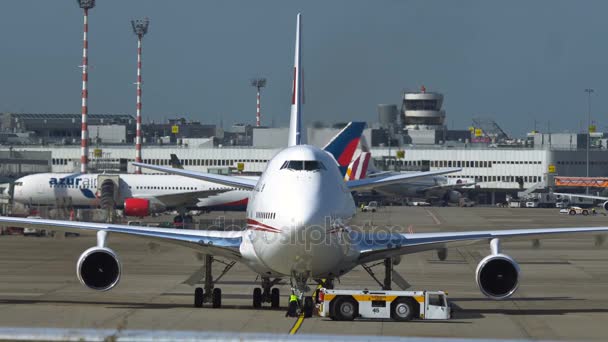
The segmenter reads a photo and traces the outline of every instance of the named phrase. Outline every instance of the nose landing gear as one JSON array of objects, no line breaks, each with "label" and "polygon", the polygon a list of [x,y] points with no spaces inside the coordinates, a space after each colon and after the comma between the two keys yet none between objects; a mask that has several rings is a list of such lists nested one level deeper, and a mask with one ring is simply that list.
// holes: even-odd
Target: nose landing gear
[{"label": "nose landing gear", "polygon": [[310,287],[306,284],[309,277],[309,273],[298,274],[293,272],[291,277],[292,293],[289,304],[287,315],[294,317],[303,314],[305,318],[313,317],[314,303],[312,296],[305,296],[305,293],[310,291]]}]

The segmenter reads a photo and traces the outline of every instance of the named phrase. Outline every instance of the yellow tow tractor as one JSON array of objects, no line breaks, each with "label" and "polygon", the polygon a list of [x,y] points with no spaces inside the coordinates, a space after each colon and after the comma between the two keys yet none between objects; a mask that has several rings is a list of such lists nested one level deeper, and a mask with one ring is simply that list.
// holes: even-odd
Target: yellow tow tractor
[{"label": "yellow tow tractor", "polygon": [[391,318],[396,321],[408,321],[413,319],[430,320],[447,320],[451,318],[451,309],[447,299],[447,293],[443,291],[385,291],[357,290],[333,290],[322,288],[319,295],[319,316],[328,317],[334,320],[350,321],[356,318],[371,319],[384,319]]}]

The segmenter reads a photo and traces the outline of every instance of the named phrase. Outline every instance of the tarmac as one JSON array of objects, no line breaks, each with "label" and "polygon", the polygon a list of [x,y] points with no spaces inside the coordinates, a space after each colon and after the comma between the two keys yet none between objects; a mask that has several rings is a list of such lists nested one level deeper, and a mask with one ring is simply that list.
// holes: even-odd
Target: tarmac
[{"label": "tarmac", "polygon": [[[201,275],[202,255],[191,249],[144,239],[111,235],[108,245],[119,254],[124,269],[120,285],[108,292],[96,292],[83,287],[76,278],[75,267],[79,254],[96,243],[93,234],[66,238],[44,237],[0,236],[0,326],[54,328],[183,330],[246,333],[269,333],[288,334],[296,319],[284,317],[289,291],[288,279],[279,284],[282,296],[281,310],[266,308],[255,310],[251,307],[253,287],[259,286],[259,279],[246,267],[237,263],[217,285],[223,292],[223,306],[219,309],[193,307],[193,286],[187,284]],[[446,290],[455,309],[453,319],[445,322],[417,321],[401,323],[390,321],[369,321],[337,322],[315,316],[302,322],[296,334],[323,334],[430,337],[567,340],[605,340],[608,317],[608,249],[602,236],[582,235],[574,238],[519,242],[503,242],[502,249],[518,261],[523,272],[519,290],[509,300],[495,301],[483,297],[475,282],[475,270],[478,262],[489,253],[489,245],[483,244],[449,250],[446,261],[440,261],[434,251],[405,256],[395,268],[415,289]],[[545,227],[599,226],[608,225],[608,218],[601,210],[598,216],[570,216],[557,213],[559,209],[489,208],[385,207],[374,213],[360,213],[352,225],[368,231],[389,225],[396,231],[428,232]],[[341,278],[335,287],[349,289],[380,288],[362,268],[358,267]],[[229,219],[243,219],[243,213],[223,213],[215,212],[196,217],[200,219],[223,217]],[[217,276],[224,266],[216,263],[214,271]],[[382,278],[383,268],[373,270]]]}]

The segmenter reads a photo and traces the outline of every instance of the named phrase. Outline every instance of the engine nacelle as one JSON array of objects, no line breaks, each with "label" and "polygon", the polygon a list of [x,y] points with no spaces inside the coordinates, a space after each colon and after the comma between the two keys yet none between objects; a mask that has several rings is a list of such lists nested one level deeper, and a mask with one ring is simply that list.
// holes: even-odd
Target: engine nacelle
[{"label": "engine nacelle", "polygon": [[400,264],[402,260],[402,256],[398,255],[400,256],[396,256],[392,258],[392,264],[395,266]]},{"label": "engine nacelle", "polygon": [[150,215],[150,202],[148,199],[138,198],[127,198],[124,202],[124,212],[125,216],[129,216],[144,217]]},{"label": "engine nacelle", "polygon": [[486,257],[479,263],[476,272],[476,281],[482,293],[488,297],[497,300],[509,298],[517,289],[519,284],[519,279],[520,269],[518,264],[510,257],[504,254],[494,254]]},{"label": "engine nacelle", "polygon": [[143,198],[127,198],[124,202],[124,212],[125,216],[129,216],[144,217],[154,213],[160,213],[166,210],[166,206],[159,201],[153,198],[149,199]]},{"label": "engine nacelle", "polygon": [[603,206],[604,210],[608,211],[608,201],[607,201],[603,203]]},{"label": "engine nacelle", "polygon": [[448,199],[450,203],[458,203],[460,199],[461,197],[462,199],[462,195],[460,192],[453,190],[452,190],[448,192]]},{"label": "engine nacelle", "polygon": [[115,287],[119,282],[121,274],[121,264],[115,252],[109,248],[93,247],[86,250],[79,258],[77,264],[77,275],[80,282],[88,288],[99,291],[106,291]]}]

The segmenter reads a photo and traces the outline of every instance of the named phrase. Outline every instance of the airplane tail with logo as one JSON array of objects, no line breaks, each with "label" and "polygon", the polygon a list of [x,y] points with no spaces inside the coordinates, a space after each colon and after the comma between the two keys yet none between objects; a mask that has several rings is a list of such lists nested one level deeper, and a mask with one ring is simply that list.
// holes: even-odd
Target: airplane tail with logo
[{"label": "airplane tail with logo", "polygon": [[371,152],[361,152],[357,158],[353,159],[348,168],[344,177],[345,181],[354,180],[358,180],[366,178],[371,159]]},{"label": "airplane tail with logo", "polygon": [[301,55],[301,14],[298,12],[297,19],[296,37],[294,59],[294,73],[292,93],[292,100],[290,122],[288,144],[288,146],[294,146],[304,144],[307,142],[301,130],[301,104],[302,100],[301,95],[302,95],[301,88],[302,84]]},{"label": "airplane tail with logo", "polygon": [[365,122],[349,122],[323,149],[332,155],[337,162],[339,166],[342,176],[346,174],[348,166],[352,159],[362,136],[362,134],[366,124]]}]

